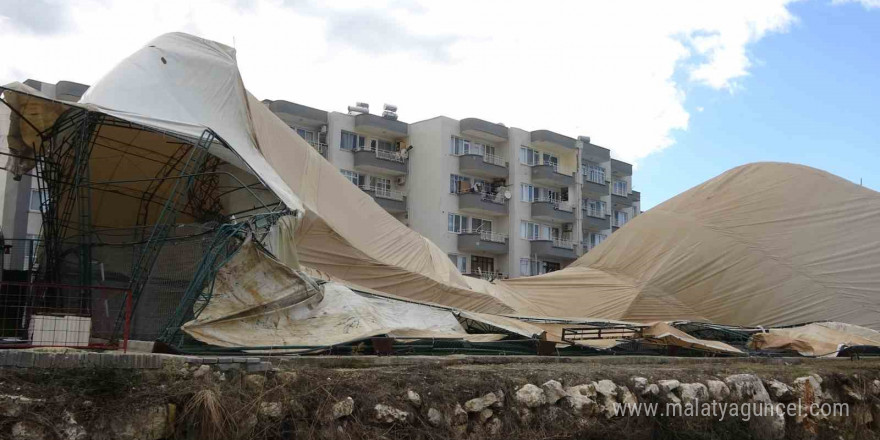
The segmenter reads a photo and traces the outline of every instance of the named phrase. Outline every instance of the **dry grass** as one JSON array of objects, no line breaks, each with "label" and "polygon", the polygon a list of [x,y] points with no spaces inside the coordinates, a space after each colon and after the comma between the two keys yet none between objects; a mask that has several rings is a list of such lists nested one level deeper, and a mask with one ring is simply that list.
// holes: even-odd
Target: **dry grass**
[{"label": "dry grass", "polygon": [[228,410],[224,407],[218,392],[211,388],[205,388],[194,393],[184,406],[184,410],[180,417],[189,431],[196,433],[198,440],[227,440],[229,434],[238,431],[235,421],[230,415]]}]

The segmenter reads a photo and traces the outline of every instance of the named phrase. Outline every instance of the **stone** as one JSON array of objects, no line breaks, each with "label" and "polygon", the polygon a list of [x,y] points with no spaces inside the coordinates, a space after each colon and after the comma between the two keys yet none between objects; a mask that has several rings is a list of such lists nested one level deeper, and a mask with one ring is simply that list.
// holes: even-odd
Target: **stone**
[{"label": "stone", "polygon": [[460,425],[466,425],[468,420],[468,413],[464,410],[460,404],[456,404],[456,406],[454,409],[451,421],[451,425],[455,426]]},{"label": "stone", "polygon": [[645,391],[648,385],[648,380],[643,377],[632,377],[631,380],[633,387],[634,392],[641,395],[645,395]]},{"label": "stone", "polygon": [[16,417],[21,415],[23,411],[33,404],[44,402],[44,399],[37,399],[16,395],[0,395],[0,415],[8,417]]},{"label": "stone", "polygon": [[170,433],[171,428],[168,423],[168,410],[166,405],[157,405],[133,410],[126,412],[122,415],[115,417],[112,422],[108,421],[108,425],[103,427],[102,431],[106,433],[106,437],[121,440],[159,440],[167,437]]},{"label": "stone", "polygon": [[416,407],[421,407],[422,403],[422,401],[420,395],[416,392],[412,390],[408,390],[407,393],[407,400]]},{"label": "stone", "polygon": [[482,411],[482,410],[495,404],[499,401],[497,395],[491,392],[481,397],[475,398],[470,400],[465,403],[464,408],[467,412],[474,413]]},{"label": "stone", "polygon": [[435,427],[440,427],[444,425],[444,419],[442,413],[438,410],[432,407],[428,409],[427,415],[428,423]]},{"label": "stone", "polygon": [[526,384],[517,390],[514,398],[517,403],[528,408],[536,408],[544,405],[547,401],[543,389],[531,384]]},{"label": "stone", "polygon": [[680,386],[680,382],[677,380],[660,380],[657,384],[659,388],[660,393],[665,395],[674,391]]},{"label": "stone", "polygon": [[780,402],[789,402],[793,400],[794,394],[790,387],[784,383],[776,380],[772,380],[765,381],[766,388],[772,400]]},{"label": "stone", "polygon": [[576,394],[569,394],[564,400],[567,406],[576,414],[594,414],[598,409],[598,404],[592,399],[584,395],[575,393]]},{"label": "stone", "polygon": [[500,432],[503,425],[500,419],[496,417],[491,418],[486,424],[487,431],[490,436],[495,436]]},{"label": "stone", "polygon": [[813,403],[821,403],[823,396],[821,386],[821,379],[814,375],[801,377],[794,380],[792,390],[794,396],[801,400],[803,405],[808,406]]},{"label": "stone", "polygon": [[550,422],[557,422],[561,420],[564,416],[563,411],[557,406],[551,406],[546,409],[545,414],[546,420]]},{"label": "stone", "polygon": [[484,423],[492,417],[494,413],[492,409],[488,408],[481,410],[479,414],[479,419],[480,423]]},{"label": "stone", "polygon": [[[526,426],[530,424],[534,416],[533,411],[527,408],[520,407],[516,409],[516,415],[521,425]],[[557,407],[553,407],[554,409]]]},{"label": "stone", "polygon": [[634,405],[638,403],[638,400],[635,394],[628,389],[627,387],[623,386],[618,386],[618,393],[617,398],[620,403],[624,405]]},{"label": "stone", "polygon": [[62,425],[59,427],[64,440],[82,440],[87,439],[88,435],[84,427],[78,424],[73,415],[70,411],[65,410],[62,416]]},{"label": "stone", "polygon": [[561,383],[555,380],[550,380],[542,384],[541,388],[544,392],[544,395],[547,403],[551,405],[555,404],[561,399],[568,395],[562,386]]},{"label": "stone", "polygon": [[386,424],[400,424],[407,423],[410,418],[410,413],[384,404],[377,404],[374,408],[374,419],[378,422]]},{"label": "stone", "polygon": [[211,369],[212,368],[208,365],[204,365],[204,364],[199,366],[193,374],[194,379],[195,378],[201,378],[206,376],[210,377]]},{"label": "stone", "polygon": [[494,392],[494,393],[496,397],[496,402],[491,405],[494,408],[499,409],[497,408],[502,408],[504,405],[505,394],[503,390],[499,389]]},{"label": "stone", "polygon": [[725,381],[729,388],[731,400],[735,402],[748,402],[771,403],[770,397],[763,384],[759,378],[752,374],[738,374],[726,377]]},{"label": "stone", "polygon": [[658,385],[656,384],[648,384],[642,394],[642,396],[649,397],[655,397],[659,395],[660,394],[660,390]]},{"label": "stone", "polygon": [[354,401],[352,397],[347,397],[333,404],[331,408],[330,414],[330,418],[334,420],[349,416],[353,413],[354,405]]},{"label": "stone", "polygon": [[848,400],[858,403],[865,401],[865,396],[861,393],[858,392],[849,386],[844,386],[843,391]]},{"label": "stone", "polygon": [[877,396],[880,397],[880,380],[879,380],[874,379],[871,383],[870,388],[870,392],[873,396]]},{"label": "stone", "polygon": [[709,395],[707,387],[700,383],[686,383],[679,386],[681,402],[685,405],[695,405],[697,401],[704,402],[709,401]]},{"label": "stone", "polygon": [[40,424],[29,420],[22,420],[24,421],[19,421],[13,424],[11,429],[12,439],[21,440],[48,440],[54,438],[54,437],[47,428]]},{"label": "stone", "polygon": [[282,404],[279,402],[260,402],[259,412],[260,416],[272,419],[280,419],[284,413]]},{"label": "stone", "polygon": [[298,376],[295,372],[291,371],[281,371],[276,373],[276,378],[280,383],[285,385],[289,385],[296,381]]},{"label": "stone", "polygon": [[265,385],[266,381],[266,377],[261,375],[254,374],[245,376],[244,381],[245,388],[254,391],[259,391],[263,389]]},{"label": "stone", "polygon": [[[291,414],[294,419],[305,419],[309,417],[309,413],[304,406],[300,401],[295,399],[288,400],[288,405]],[[332,408],[331,410],[331,418],[332,416]],[[353,407],[353,401],[352,404]]]},{"label": "stone", "polygon": [[592,399],[596,397],[596,392],[594,384],[584,384],[566,388],[566,393],[568,396],[577,395],[584,396]]},{"label": "stone", "polygon": [[729,387],[723,382],[718,380],[707,380],[707,386],[710,398],[715,401],[721,402],[725,401],[729,397],[730,393]]},{"label": "stone", "polygon": [[617,385],[613,381],[609,380],[601,380],[597,383],[595,383],[594,387],[597,394],[605,396],[616,396],[617,392]]}]

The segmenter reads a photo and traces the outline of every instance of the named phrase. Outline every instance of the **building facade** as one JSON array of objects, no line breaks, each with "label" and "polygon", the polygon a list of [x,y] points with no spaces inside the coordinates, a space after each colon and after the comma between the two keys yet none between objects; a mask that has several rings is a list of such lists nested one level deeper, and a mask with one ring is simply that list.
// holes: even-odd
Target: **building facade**
[{"label": "building facade", "polygon": [[573,138],[547,130],[528,131],[475,118],[457,120],[442,116],[409,124],[397,120],[395,107],[386,108],[382,115],[372,114],[364,103],[350,108],[348,112],[328,112],[289,102],[266,100],[265,104],[331,162],[353,183],[369,194],[392,215],[439,246],[463,274],[491,279],[542,274],[564,267],[597,245],[640,212],[640,194],[632,189],[632,165],[611,158],[610,150],[591,143],[588,137]]}]

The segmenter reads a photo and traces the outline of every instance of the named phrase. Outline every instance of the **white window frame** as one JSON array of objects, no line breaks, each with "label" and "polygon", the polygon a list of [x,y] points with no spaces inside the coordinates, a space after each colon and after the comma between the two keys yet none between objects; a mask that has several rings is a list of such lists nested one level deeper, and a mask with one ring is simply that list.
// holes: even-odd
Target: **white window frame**
[{"label": "white window frame", "polygon": [[586,163],[582,165],[582,172],[585,177],[587,181],[600,184],[604,184],[606,179],[605,176],[605,168],[600,165],[592,163]]},{"label": "white window frame", "polygon": [[455,213],[449,213],[448,215],[447,228],[448,232],[458,234],[463,231],[467,231],[469,226],[469,217]]},{"label": "white window frame", "polygon": [[[347,151],[354,151],[360,149],[362,149],[365,145],[366,140],[365,136],[353,132],[342,130],[340,138],[340,149]],[[349,148],[345,146],[345,142],[346,136],[354,137],[353,138],[355,145]]]},{"label": "white window frame", "polygon": [[628,182],[625,180],[615,180],[613,183],[612,193],[617,195],[624,196],[628,195]]},{"label": "white window frame", "polygon": [[464,274],[468,273],[467,269],[468,259],[466,255],[456,254],[451,253],[447,255],[459,271]]},{"label": "white window frame", "polygon": [[540,162],[541,154],[539,151],[529,147],[521,146],[520,149],[520,163],[525,165],[532,166],[538,165]]},{"label": "white window frame", "polygon": [[450,194],[459,194],[460,182],[467,182],[470,186],[471,182],[471,178],[455,174],[450,174]]},{"label": "white window frame", "polygon": [[30,212],[41,212],[41,208],[42,202],[40,198],[42,192],[37,188],[31,188],[30,193],[28,208]]}]

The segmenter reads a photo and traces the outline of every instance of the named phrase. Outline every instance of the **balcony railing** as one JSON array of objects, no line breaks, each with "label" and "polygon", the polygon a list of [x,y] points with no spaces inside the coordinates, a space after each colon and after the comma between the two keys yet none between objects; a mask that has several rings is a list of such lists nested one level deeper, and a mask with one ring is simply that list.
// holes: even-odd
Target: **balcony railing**
[{"label": "balcony railing", "polygon": [[479,234],[481,240],[486,241],[501,243],[506,243],[509,235],[496,233],[490,231],[474,230],[467,229],[465,230],[461,230],[460,234]]},{"label": "balcony railing", "polygon": [[572,241],[568,240],[557,239],[553,239],[552,242],[553,247],[561,248],[566,249],[573,250],[576,244]]},{"label": "balcony railing", "polygon": [[534,198],[533,203],[552,203],[554,208],[561,211],[572,212],[574,211],[574,208],[570,202],[565,201],[561,201],[554,199],[544,197]]},{"label": "balcony railing", "polygon": [[501,272],[494,272],[476,270],[464,275],[482,279],[488,281],[492,281],[498,279],[507,279],[508,277],[507,275]]},{"label": "balcony railing", "polygon": [[483,161],[487,163],[499,166],[506,167],[506,161],[501,157],[496,155],[488,154],[483,154]]},{"label": "balcony railing", "polygon": [[353,151],[374,151],[377,158],[389,161],[401,163],[405,163],[405,159],[401,152],[367,148],[359,148]]},{"label": "balcony railing", "polygon": [[619,195],[617,196],[627,197],[628,193],[626,188],[620,188],[615,185],[612,185],[611,191],[613,195]]},{"label": "balcony railing", "polygon": [[361,188],[365,191],[373,192],[374,196],[393,200],[404,201],[405,195],[402,191],[392,190],[382,187],[367,185],[362,185]]},{"label": "balcony railing", "polygon": [[326,156],[328,147],[327,143],[323,143],[315,141],[308,141],[309,144],[323,156]]},{"label": "balcony railing", "polygon": [[583,174],[584,177],[587,181],[603,185],[605,184],[605,177],[604,173],[600,173],[593,171],[584,171]]},{"label": "balcony railing", "polygon": [[586,216],[594,217],[599,218],[605,218],[605,210],[587,206],[583,208],[583,211]]},{"label": "balcony railing", "polygon": [[482,192],[478,193],[473,191],[460,191],[455,194],[461,195],[464,194],[479,194],[482,201],[503,205],[507,203],[507,200],[502,193],[496,193]]},{"label": "balcony railing", "polygon": [[624,225],[624,224],[628,222],[628,219],[622,219],[622,221],[615,215],[616,216],[612,216],[612,226],[616,227],[620,227]]}]

